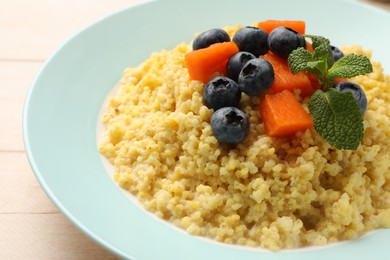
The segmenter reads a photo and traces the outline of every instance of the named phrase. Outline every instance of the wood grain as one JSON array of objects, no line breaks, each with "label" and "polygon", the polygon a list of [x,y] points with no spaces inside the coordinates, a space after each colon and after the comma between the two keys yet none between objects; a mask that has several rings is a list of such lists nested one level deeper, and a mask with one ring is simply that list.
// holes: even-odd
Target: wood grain
[{"label": "wood grain", "polygon": [[390,1],[388,0],[361,0],[359,1],[367,4],[372,5],[379,8],[383,9],[387,11],[390,11]]},{"label": "wood grain", "polygon": [[141,0],[119,0],[115,1],[105,0],[94,1],[90,0],[72,0],[62,1],[40,0],[34,1],[22,0],[2,1],[0,11],[0,60],[44,60],[67,39],[83,28],[95,21],[114,12],[140,1]]},{"label": "wood grain", "polygon": [[24,151],[24,148],[22,136],[22,114],[24,102],[29,87],[35,75],[43,63],[40,61],[13,61],[4,61],[0,62],[0,116],[1,128],[0,151]]},{"label": "wood grain", "polygon": [[22,214],[0,214],[0,259],[38,259],[43,260],[48,259],[117,259],[117,257],[109,253],[104,249],[79,231],[59,213],[37,214],[28,213]]},{"label": "wood grain", "polygon": [[41,187],[30,169],[25,152],[1,152],[1,160],[8,162],[1,167],[0,173],[1,177],[0,188],[0,201],[2,202],[0,205],[0,214],[45,214],[60,213],[43,191]]}]

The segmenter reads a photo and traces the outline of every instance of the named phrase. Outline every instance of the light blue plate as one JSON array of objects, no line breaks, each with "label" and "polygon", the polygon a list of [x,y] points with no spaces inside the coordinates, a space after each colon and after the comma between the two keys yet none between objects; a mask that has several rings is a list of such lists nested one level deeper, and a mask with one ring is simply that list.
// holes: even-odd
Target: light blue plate
[{"label": "light blue plate", "polygon": [[31,166],[42,186],[55,204],[75,225],[103,246],[122,257],[142,260],[153,259],[305,259],[390,259],[390,230],[383,230],[369,234],[358,240],[318,249],[284,251],[276,253],[235,246],[228,246],[186,234],[160,221],[130,201],[114,183],[106,172],[97,151],[96,128],[99,111],[108,93],[120,78],[125,67],[134,66],[146,59],[152,52],[171,48],[183,41],[190,41],[194,33],[212,28],[238,24],[248,25],[255,21],[270,19],[301,19],[307,21],[307,33],[325,35],[336,45],[360,44],[374,50],[374,58],[382,62],[387,72],[390,72],[390,49],[388,45],[390,38],[390,14],[371,7],[346,0],[333,0],[323,1],[305,0],[285,1],[281,0],[263,1],[249,0],[245,1],[207,0],[184,1],[180,0],[166,0],[149,2],[131,7],[101,20],[77,34],[58,49],[45,64],[31,86],[25,105],[23,120],[25,145]]}]

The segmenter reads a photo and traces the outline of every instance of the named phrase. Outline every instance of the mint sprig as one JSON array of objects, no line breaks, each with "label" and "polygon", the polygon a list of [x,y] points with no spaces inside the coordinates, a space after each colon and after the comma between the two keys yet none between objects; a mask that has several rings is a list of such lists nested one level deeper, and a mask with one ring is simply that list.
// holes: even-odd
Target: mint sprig
[{"label": "mint sprig", "polygon": [[308,71],[317,75],[320,84],[324,87],[321,88],[326,91],[328,88],[333,87],[334,79],[339,78],[350,78],[367,73],[372,72],[372,66],[369,59],[366,56],[354,54],[347,55],[335,62],[332,53],[329,40],[321,36],[305,35],[311,39],[314,52],[312,53],[304,48],[298,48],[291,53],[288,58],[288,63],[293,74],[295,74],[303,70]]},{"label": "mint sprig", "polygon": [[288,58],[288,63],[293,74],[295,74],[301,71],[307,71],[313,73],[317,76],[322,88],[316,91],[310,99],[308,105],[309,110],[314,123],[314,127],[319,134],[326,139],[328,143],[334,146],[338,149],[346,149],[353,150],[357,149],[363,137],[364,130],[363,123],[363,119],[356,101],[351,92],[340,92],[332,87],[336,78],[350,78],[372,72],[372,66],[369,59],[363,55],[351,54],[347,55],[335,62],[332,53],[329,40],[321,36],[305,35],[312,40],[313,54],[304,48],[298,48],[291,53]]}]

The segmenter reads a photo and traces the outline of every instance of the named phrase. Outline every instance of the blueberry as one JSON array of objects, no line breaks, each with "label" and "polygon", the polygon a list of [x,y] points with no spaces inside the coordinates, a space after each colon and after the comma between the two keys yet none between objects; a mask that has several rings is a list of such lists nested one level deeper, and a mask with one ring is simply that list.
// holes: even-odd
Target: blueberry
[{"label": "blueberry", "polygon": [[365,94],[363,90],[360,86],[356,84],[351,82],[346,81],[344,82],[340,82],[334,85],[335,86],[333,87],[342,92],[351,92],[354,98],[357,102],[362,115],[366,111],[367,107],[367,99]]},{"label": "blueberry", "polygon": [[227,33],[227,32],[221,29],[215,28],[217,29],[211,29],[200,34],[194,39],[193,44],[193,50],[195,50],[205,48],[215,43],[230,42],[230,37]]},{"label": "blueberry", "polygon": [[241,90],[236,82],[226,77],[222,76],[218,76],[213,79],[206,84],[203,91],[203,98],[206,106],[215,110],[223,107],[232,106],[238,106],[241,96]]},{"label": "blueberry", "polygon": [[211,124],[212,132],[219,142],[229,144],[237,144],[243,141],[246,137],[249,131],[250,126],[249,121],[245,113],[237,108],[233,107],[224,107],[214,112],[211,118]]},{"label": "blueberry", "polygon": [[280,56],[284,58],[288,58],[288,57],[292,51],[300,47],[306,47],[306,42],[304,36],[295,31],[291,29],[286,27],[280,26],[271,31],[268,37],[268,46],[271,51]]},{"label": "blueberry", "polygon": [[244,52],[242,51],[233,55],[229,60],[227,64],[227,75],[232,79],[237,82],[239,74],[241,71],[246,62],[252,59],[253,59],[257,58],[252,54],[248,52]]},{"label": "blueberry", "polygon": [[269,62],[265,60],[260,58],[256,58],[248,61],[244,66],[240,72],[238,80],[238,84],[241,90],[245,93],[250,96],[254,96],[258,95],[262,92],[271,87],[274,81],[274,70],[272,66]]},{"label": "blueberry", "polygon": [[336,61],[345,56],[344,55],[344,54],[338,47],[331,45],[331,49],[334,59],[334,61]]},{"label": "blueberry", "polygon": [[259,55],[265,54],[268,50],[267,43],[268,34],[262,29],[255,27],[247,26],[238,30],[235,34],[232,39],[238,47],[240,51],[244,51],[252,53],[254,56],[259,57]]}]

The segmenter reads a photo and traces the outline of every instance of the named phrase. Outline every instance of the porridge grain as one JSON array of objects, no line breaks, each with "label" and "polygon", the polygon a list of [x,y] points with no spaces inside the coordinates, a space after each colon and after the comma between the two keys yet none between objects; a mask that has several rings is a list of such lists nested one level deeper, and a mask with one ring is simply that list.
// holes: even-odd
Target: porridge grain
[{"label": "porridge grain", "polygon": [[[191,49],[190,45],[182,43],[172,50],[155,53],[138,67],[126,69],[117,94],[111,98],[103,119],[106,131],[100,143],[99,150],[115,167],[114,179],[121,187],[135,195],[148,210],[195,235],[210,237],[218,241],[250,246],[259,246],[273,250],[323,244],[331,242],[355,238],[370,230],[390,226],[390,81],[378,62],[373,62],[374,72],[352,80],[364,88],[368,99],[368,108],[364,116],[365,136],[357,151],[335,150],[312,129],[300,132],[291,138],[270,138],[264,134],[264,128],[258,113],[259,100],[244,95],[240,106],[248,116],[251,126],[249,134],[245,141],[234,147],[219,144],[213,135],[209,124],[212,111],[202,103],[203,83],[189,80],[183,57]],[[343,49],[345,53],[372,54],[355,45]],[[230,27],[226,30],[232,34],[238,27]]]}]

